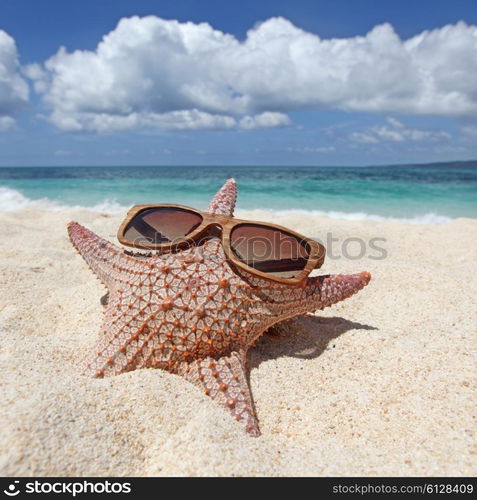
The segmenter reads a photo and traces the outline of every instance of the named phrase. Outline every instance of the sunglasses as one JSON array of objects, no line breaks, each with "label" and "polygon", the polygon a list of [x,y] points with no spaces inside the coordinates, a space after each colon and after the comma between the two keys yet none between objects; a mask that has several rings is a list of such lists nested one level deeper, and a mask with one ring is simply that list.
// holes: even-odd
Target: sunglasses
[{"label": "sunglasses", "polygon": [[131,208],[119,229],[117,236],[120,243],[132,247],[163,252],[179,249],[198,243],[209,236],[212,228],[220,228],[222,237],[222,244],[227,258],[238,268],[263,278],[287,284],[297,284],[307,277],[313,269],[321,267],[325,257],[325,249],[320,243],[281,226],[264,222],[257,222],[237,219],[231,216],[207,213],[187,206],[170,204],[156,204],[152,205],[137,205]]}]

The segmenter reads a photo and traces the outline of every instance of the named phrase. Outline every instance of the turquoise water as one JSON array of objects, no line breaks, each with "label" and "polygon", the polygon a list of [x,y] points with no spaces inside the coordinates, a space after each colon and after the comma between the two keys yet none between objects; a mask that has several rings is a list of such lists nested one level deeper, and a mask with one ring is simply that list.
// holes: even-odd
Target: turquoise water
[{"label": "turquoise water", "polygon": [[389,218],[420,219],[439,222],[454,217],[477,217],[477,163],[466,162],[461,164],[441,164],[420,166],[368,167],[133,167],[70,167],[0,168],[0,210],[9,210],[33,204],[52,209],[68,206],[81,206],[104,211],[116,212],[136,203],[163,202],[181,203],[204,209],[210,198],[228,177],[235,177],[239,188],[238,209],[300,210],[350,218]]}]

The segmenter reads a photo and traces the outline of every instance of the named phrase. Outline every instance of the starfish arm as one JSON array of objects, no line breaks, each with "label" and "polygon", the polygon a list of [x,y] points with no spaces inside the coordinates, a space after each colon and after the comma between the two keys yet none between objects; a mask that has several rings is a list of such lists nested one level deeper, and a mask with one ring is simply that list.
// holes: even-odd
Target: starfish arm
[{"label": "starfish arm", "polygon": [[225,184],[222,187],[211,200],[208,207],[208,212],[214,214],[230,215],[231,216],[233,215],[237,196],[237,189],[235,180],[233,178],[227,180]]},{"label": "starfish arm", "polygon": [[362,272],[357,274],[347,275],[328,275],[308,278],[302,285],[289,292],[285,297],[285,301],[279,300],[272,301],[268,305],[269,311],[281,321],[305,313],[323,309],[343,300],[353,295],[363,288],[369,283],[371,276],[369,272]]},{"label": "starfish arm", "polygon": [[125,320],[121,321],[116,308],[111,306],[115,299],[114,295],[103,314],[103,321],[94,347],[82,361],[81,371],[83,375],[90,376],[97,378],[118,374],[133,368],[130,361],[132,358],[125,349],[128,345],[128,339],[124,340],[119,338],[119,335],[127,324]]},{"label": "starfish arm", "polygon": [[217,359],[209,357],[180,365],[178,373],[190,382],[199,387],[208,395],[222,406],[228,409],[233,417],[238,421],[243,423],[248,433],[253,436],[259,436],[260,432],[245,371],[246,361],[246,354],[234,351],[228,356],[224,356]]},{"label": "starfish arm", "polygon": [[122,263],[126,263],[127,257],[122,250],[108,241],[100,237],[83,226],[75,222],[68,223],[68,235],[73,245],[89,266],[106,287],[112,289],[115,278],[119,273],[118,269]]},{"label": "starfish arm", "polygon": [[[99,378],[111,376],[141,368],[156,368],[169,369],[169,362],[172,352],[162,349],[156,322],[149,315],[143,316],[144,310],[133,306],[129,296],[120,291],[112,291],[109,297],[108,303],[103,313],[103,320],[94,347],[83,360],[81,371],[83,375]],[[141,304],[140,298],[136,298],[136,305]],[[150,305],[145,308],[150,311]]]},{"label": "starfish arm", "polygon": [[323,309],[352,296],[362,289],[369,283],[371,276],[369,272],[362,272],[357,274],[347,275],[329,275],[309,278],[304,289],[305,312],[310,312],[319,309]]}]

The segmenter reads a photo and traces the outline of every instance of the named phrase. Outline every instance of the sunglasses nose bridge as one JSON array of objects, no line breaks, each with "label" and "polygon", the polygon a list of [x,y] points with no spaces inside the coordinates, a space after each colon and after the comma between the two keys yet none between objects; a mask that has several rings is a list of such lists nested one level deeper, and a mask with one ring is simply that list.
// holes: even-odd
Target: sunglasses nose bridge
[{"label": "sunglasses nose bridge", "polygon": [[220,214],[206,214],[209,216],[205,218],[204,223],[207,227],[213,226],[217,226],[221,228],[222,232],[224,230],[226,225],[230,223],[230,221],[234,218],[229,216]]},{"label": "sunglasses nose bridge", "polygon": [[219,219],[214,217],[214,220],[208,220],[204,221],[203,226],[201,231],[202,235],[204,233],[212,234],[215,236],[220,236],[224,233],[225,225],[225,221]]},{"label": "sunglasses nose bridge", "polygon": [[235,224],[235,220],[233,216],[231,216],[220,214],[210,214],[206,213],[204,218],[201,229],[200,233],[203,235],[209,235],[215,236],[222,239],[223,244],[226,246],[229,239],[229,235],[231,230]]}]

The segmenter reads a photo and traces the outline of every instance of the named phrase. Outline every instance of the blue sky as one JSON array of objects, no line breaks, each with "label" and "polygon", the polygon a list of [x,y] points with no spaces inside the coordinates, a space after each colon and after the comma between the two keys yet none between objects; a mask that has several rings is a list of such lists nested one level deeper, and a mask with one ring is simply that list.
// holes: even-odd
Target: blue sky
[{"label": "blue sky", "polygon": [[39,165],[357,165],[477,159],[477,3],[473,1],[248,1],[161,1],[85,0],[81,2],[4,0],[0,4],[0,83],[0,133],[0,166]]}]

